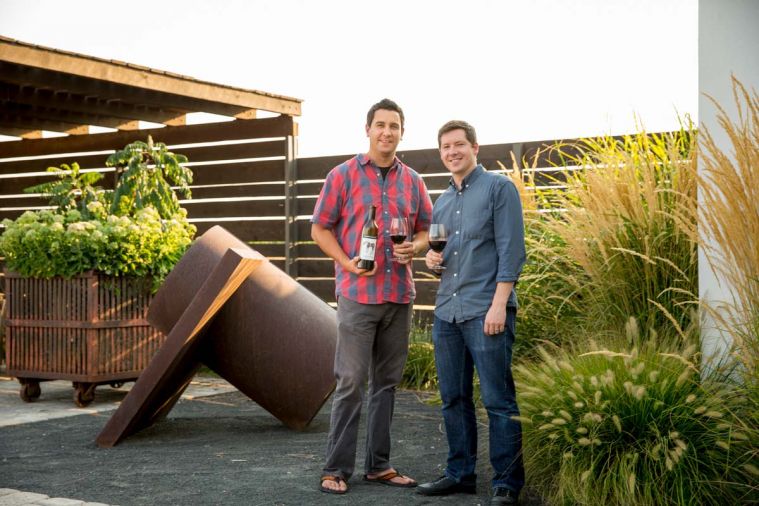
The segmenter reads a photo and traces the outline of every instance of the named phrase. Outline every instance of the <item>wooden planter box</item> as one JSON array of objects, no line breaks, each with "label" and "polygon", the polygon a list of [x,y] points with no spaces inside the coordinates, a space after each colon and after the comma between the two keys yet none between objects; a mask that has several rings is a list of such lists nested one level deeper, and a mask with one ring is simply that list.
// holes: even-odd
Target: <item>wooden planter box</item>
[{"label": "wooden planter box", "polygon": [[88,272],[70,279],[58,278],[43,279],[23,277],[6,271],[5,282],[6,308],[6,362],[8,374],[17,378],[21,384],[20,397],[28,402],[40,397],[40,380],[69,380],[73,382],[75,403],[82,408],[94,399],[95,386],[102,384],[116,386],[126,381],[135,380],[146,366],[165,339],[164,335],[149,325],[146,319],[147,311],[152,298],[149,280],[136,278],[114,278],[95,272]]}]

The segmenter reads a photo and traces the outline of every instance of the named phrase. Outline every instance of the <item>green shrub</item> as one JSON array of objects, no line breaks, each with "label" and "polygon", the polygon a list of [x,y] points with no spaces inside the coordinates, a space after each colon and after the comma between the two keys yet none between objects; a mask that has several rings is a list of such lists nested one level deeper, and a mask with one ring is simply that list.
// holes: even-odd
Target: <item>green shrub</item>
[{"label": "green shrub", "polygon": [[55,276],[70,277],[89,270],[97,270],[113,276],[150,276],[159,280],[164,278],[173,267],[192,240],[195,228],[182,219],[161,220],[156,211],[149,207],[136,212],[133,217],[111,215],[84,221],[77,210],[72,210],[62,215],[50,211],[26,212],[15,221],[4,220],[5,231],[0,238],[0,250],[4,255],[8,268],[25,276],[45,278]]},{"label": "green shrub", "polygon": [[756,412],[757,404],[749,401],[744,388],[731,384],[727,376],[714,376],[700,380],[694,345],[680,352],[659,351],[653,338],[640,349],[619,352],[603,349],[573,355],[563,351],[549,353],[541,349],[542,361],[517,366],[515,373],[522,416],[525,464],[531,481],[553,504],[620,505],[743,504],[759,499],[759,464],[756,453],[759,442],[759,425],[748,413]]},{"label": "green shrub", "polygon": [[109,164],[125,163],[128,168],[124,170],[114,191],[93,186],[101,177],[98,173],[81,173],[78,164],[64,165],[62,169],[51,167],[48,171],[58,174],[58,180],[29,188],[25,191],[40,192],[49,197],[54,210],[28,211],[15,220],[3,220],[5,231],[0,237],[0,255],[4,255],[7,268],[22,275],[33,277],[72,276],[92,269],[116,276],[152,277],[156,289],[190,244],[197,229],[187,221],[186,211],[178,206],[178,201],[167,181],[172,181],[182,189],[191,181],[191,172],[178,164],[187,158],[166,151],[164,144],[153,145],[150,138],[148,143],[133,143],[109,158]]}]

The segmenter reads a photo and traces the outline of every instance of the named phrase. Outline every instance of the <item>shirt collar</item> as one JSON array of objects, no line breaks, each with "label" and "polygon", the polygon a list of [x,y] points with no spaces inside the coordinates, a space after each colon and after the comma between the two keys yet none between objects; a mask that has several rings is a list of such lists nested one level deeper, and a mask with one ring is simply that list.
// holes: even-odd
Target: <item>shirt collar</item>
[{"label": "shirt collar", "polygon": [[[367,155],[362,153],[357,156],[358,163],[363,167],[369,164],[373,165],[373,166],[377,167],[376,163],[369,159]],[[391,168],[396,168],[400,169],[401,165],[399,158],[395,156],[392,163]]]},{"label": "shirt collar", "polygon": [[[481,173],[483,173],[485,169],[480,163],[472,170],[473,171],[462,180],[461,191],[463,191],[477,179]],[[449,186],[453,188],[454,190],[459,191],[455,184],[453,177],[449,178]]]}]

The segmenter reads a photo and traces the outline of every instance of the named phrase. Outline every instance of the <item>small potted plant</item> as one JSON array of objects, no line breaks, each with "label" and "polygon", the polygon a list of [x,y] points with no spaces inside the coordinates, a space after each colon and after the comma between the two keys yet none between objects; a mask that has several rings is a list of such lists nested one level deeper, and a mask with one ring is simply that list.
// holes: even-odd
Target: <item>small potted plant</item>
[{"label": "small potted plant", "polygon": [[94,185],[103,177],[97,172],[82,172],[77,163],[47,170],[58,175],[58,180],[25,190],[49,196],[53,209],[25,212],[15,220],[3,220],[5,231],[0,237],[0,253],[6,257],[6,363],[8,373],[20,380],[22,400],[31,401],[40,396],[39,380],[61,379],[73,381],[75,404],[85,406],[93,400],[97,384],[117,384],[136,379],[165,338],[148,324],[145,317],[153,293],[190,244],[195,233],[172,187],[189,197],[192,172],[185,167],[186,157],[169,152],[165,144],[136,141],[111,155],[105,163],[116,168],[117,184],[112,191]]}]

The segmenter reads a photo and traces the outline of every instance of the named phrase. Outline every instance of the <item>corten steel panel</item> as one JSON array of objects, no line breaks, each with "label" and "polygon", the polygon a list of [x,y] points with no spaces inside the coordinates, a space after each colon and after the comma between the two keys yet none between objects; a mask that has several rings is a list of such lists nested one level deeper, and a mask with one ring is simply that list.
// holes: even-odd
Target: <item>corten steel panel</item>
[{"label": "corten steel panel", "polygon": [[[310,422],[333,391],[335,384],[333,368],[337,328],[335,311],[312,293],[267,261],[254,271],[224,306],[209,327],[198,358],[241,391],[291,428],[302,429]],[[203,281],[204,276],[229,248],[249,248],[222,227],[215,226],[202,235],[187,252],[168,277],[163,288],[155,297],[148,314],[148,321],[159,329],[171,329]]]},{"label": "corten steel panel", "polygon": [[[112,447],[124,438],[144,428],[165,417],[186,388],[200,364],[197,352],[209,323],[228,299],[240,286],[251,272],[266,262],[265,258],[248,248],[242,249],[228,249],[220,260],[210,270],[205,270],[202,282],[197,288],[170,330],[165,342],[98,436],[96,442],[100,447]],[[176,284],[165,284],[159,294],[170,297],[172,290],[180,288]],[[174,283],[182,281],[174,277]]]}]

